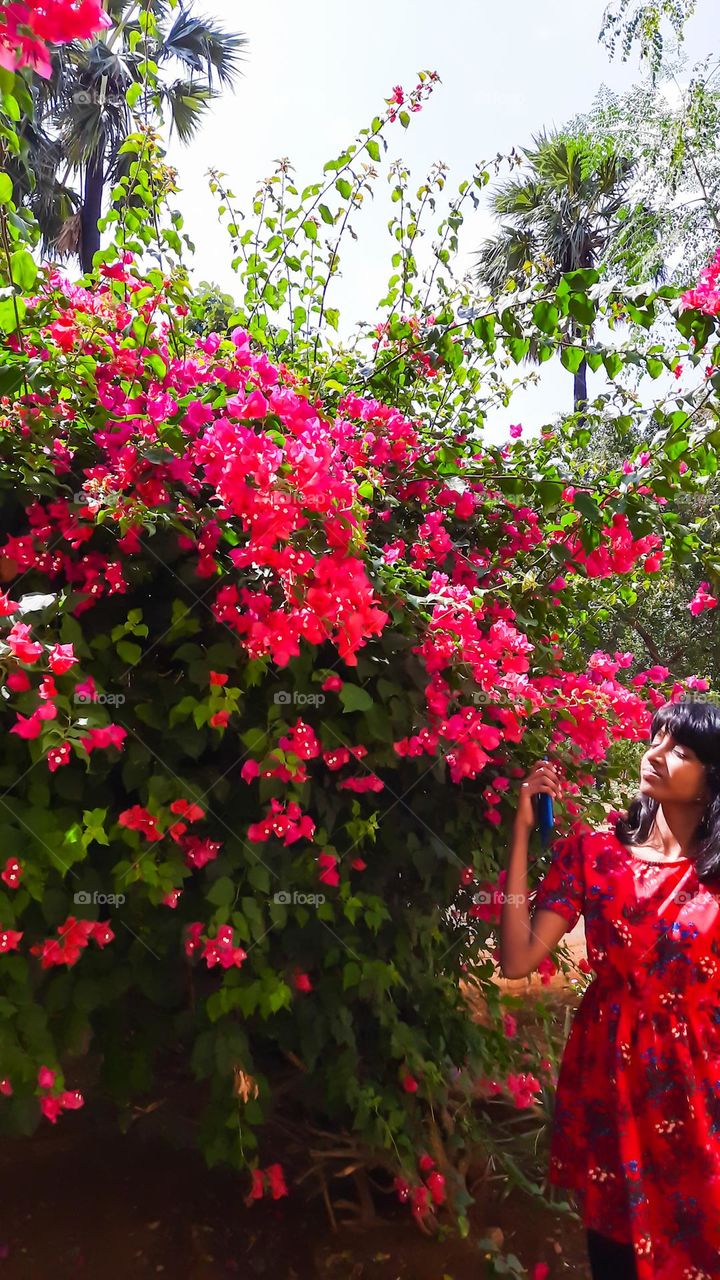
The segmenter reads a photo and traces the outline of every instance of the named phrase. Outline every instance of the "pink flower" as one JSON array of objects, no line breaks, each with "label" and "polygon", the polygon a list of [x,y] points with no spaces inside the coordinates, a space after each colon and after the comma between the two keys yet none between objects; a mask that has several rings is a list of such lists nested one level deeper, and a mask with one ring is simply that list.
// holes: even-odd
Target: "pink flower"
[{"label": "pink flower", "polygon": [[52,1088],[57,1074],[53,1070],[43,1065],[38,1072],[38,1086],[45,1089]]},{"label": "pink flower", "polygon": [[8,675],[6,683],[8,687],[14,692],[23,692],[28,690],[32,687],[31,682],[26,672],[22,671],[17,671]]},{"label": "pink flower", "polygon": [[79,1110],[84,1104],[84,1100],[83,1096],[78,1090],[73,1091],[63,1091],[59,1096],[59,1100],[61,1107],[67,1110]]},{"label": "pink flower", "polygon": [[267,399],[261,392],[256,390],[252,392],[246,401],[233,408],[234,415],[242,419],[254,419],[265,418],[268,412],[269,406]]},{"label": "pink flower", "polygon": [[440,1172],[435,1171],[427,1178],[426,1185],[431,1195],[434,1204],[440,1204],[444,1203],[446,1199],[445,1182],[444,1176]]},{"label": "pink flower", "polygon": [[549,956],[546,956],[537,967],[537,971],[540,975],[542,985],[548,985],[552,977],[556,975],[558,971],[557,967]]},{"label": "pink flower", "polygon": [[51,748],[48,752],[47,758],[49,770],[54,773],[58,768],[69,763],[71,756],[71,748],[69,743],[65,742],[57,747]]},{"label": "pink flower", "polygon": [[120,813],[118,819],[119,824],[127,829],[140,832],[146,840],[156,841],[162,838],[156,824],[157,819],[140,805],[135,805]]},{"label": "pink flower", "polygon": [[688,607],[693,616],[698,616],[701,612],[717,607],[719,601],[708,592],[709,584],[707,581],[702,581],[693,600],[689,603]]},{"label": "pink flower", "polygon": [[512,1074],[507,1075],[506,1086],[513,1096],[516,1107],[523,1108],[531,1106],[536,1100],[534,1095],[541,1090],[540,1081],[530,1073]]},{"label": "pink flower", "polygon": [[241,967],[247,955],[243,948],[233,944],[233,929],[229,926],[221,926],[217,931],[215,939],[205,938],[203,956],[209,969],[218,964],[226,970],[232,967]]},{"label": "pink flower", "polygon": [[6,929],[0,926],[0,954],[16,950],[20,941],[23,937],[23,933],[9,929]]},{"label": "pink flower", "polygon": [[187,957],[192,957],[200,947],[202,933],[204,927],[201,922],[193,922],[187,926],[184,946]]},{"label": "pink flower", "polygon": [[507,1013],[503,1015],[503,1026],[504,1034],[509,1038],[514,1038],[517,1033],[517,1020],[510,1014]]},{"label": "pink flower", "polygon": [[55,1124],[62,1110],[62,1104],[59,1097],[44,1095],[40,1101],[40,1107],[43,1114],[51,1123]]},{"label": "pink flower", "polygon": [[272,1197],[275,1200],[287,1195],[288,1193],[281,1164],[276,1163],[269,1166],[265,1169]]},{"label": "pink flower", "polygon": [[337,859],[335,855],[324,852],[317,857],[317,863],[319,870],[319,881],[333,887],[338,887],[340,880],[337,865]]},{"label": "pink flower", "polygon": [[418,1082],[410,1073],[404,1073],[401,1078],[401,1083],[405,1092],[414,1093],[418,1091]]},{"label": "pink flower", "polygon": [[15,724],[10,730],[11,733],[15,733],[21,738],[27,740],[33,740],[40,736],[42,729],[42,721],[37,709],[28,719],[19,714]]},{"label": "pink flower", "polygon": [[30,626],[19,622],[14,624],[10,632],[6,635],[4,642],[11,650],[18,660],[32,664],[43,654],[43,645],[30,639]]},{"label": "pink flower", "polygon": [[65,673],[75,664],[77,660],[74,654],[72,644],[55,644],[48,654],[48,662],[50,667],[54,674],[61,675]]},{"label": "pink flower", "polygon": [[303,992],[309,992],[313,990],[312,984],[308,974],[299,972],[294,975],[293,980],[296,990]]},{"label": "pink flower", "polygon": [[171,813],[180,816],[190,823],[194,823],[202,820],[205,816],[205,810],[199,805],[193,802],[187,801],[183,797],[172,802],[170,806]]},{"label": "pink flower", "polygon": [[720,278],[720,250],[719,248],[713,258],[700,275],[700,279],[696,288],[688,291],[682,295],[681,301],[683,308],[692,308],[712,316],[720,315],[720,290],[717,285]]},{"label": "pink flower", "polygon": [[12,857],[7,859],[4,870],[0,874],[0,878],[10,889],[18,889],[23,872],[23,867],[16,858]]},{"label": "pink flower", "polygon": [[550,1273],[549,1265],[545,1263],[536,1263],[533,1272],[532,1280],[546,1280]]},{"label": "pink flower", "polygon": [[193,869],[201,869],[210,862],[216,859],[222,847],[222,842],[217,842],[188,835],[182,842],[183,854],[186,865]]},{"label": "pink flower", "polygon": [[425,1186],[418,1186],[413,1189],[411,1193],[411,1203],[413,1216],[418,1220],[422,1220],[427,1214],[429,1210],[429,1189]]},{"label": "pink flower", "polygon": [[329,675],[321,686],[322,691],[339,692],[343,686],[343,681],[338,675]]},{"label": "pink flower", "polygon": [[515,424],[510,426],[510,436],[514,438],[519,438],[522,434],[523,430],[523,426],[520,424]]}]

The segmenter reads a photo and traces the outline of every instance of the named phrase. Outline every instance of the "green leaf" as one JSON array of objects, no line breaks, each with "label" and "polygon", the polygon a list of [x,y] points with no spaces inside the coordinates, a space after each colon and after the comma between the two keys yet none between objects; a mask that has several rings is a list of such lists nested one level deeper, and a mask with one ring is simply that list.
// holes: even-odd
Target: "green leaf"
[{"label": "green leaf", "polygon": [[532,314],[534,322],[543,333],[550,334],[554,333],[558,323],[560,314],[558,308],[554,305],[546,301],[541,301],[534,305]]},{"label": "green leaf", "polygon": [[122,661],[134,666],[142,659],[143,652],[140,646],[130,641],[122,640],[116,646],[117,652]]},{"label": "green leaf", "polygon": [[216,906],[228,906],[234,901],[236,894],[236,887],[231,879],[227,876],[221,877],[212,884],[206,895],[208,902]]},{"label": "green leaf", "polygon": [[26,307],[24,299],[18,295],[17,297],[7,297],[0,299],[0,331],[7,333],[16,330],[18,320],[22,323],[26,313]]},{"label": "green leaf", "polygon": [[24,377],[24,370],[22,366],[14,365],[8,365],[0,368],[0,396],[5,395],[10,395],[22,384]]},{"label": "green leaf", "polygon": [[579,492],[574,495],[573,502],[574,507],[582,513],[591,523],[599,525],[602,524],[602,517],[596,501],[589,493]]},{"label": "green leaf", "polygon": [[582,324],[588,326],[592,325],[596,317],[597,311],[595,303],[585,294],[578,293],[574,293],[570,296],[568,305],[570,314]]},{"label": "green leaf", "polygon": [[270,889],[270,873],[267,867],[260,862],[256,862],[250,866],[247,873],[247,877],[250,884],[259,891],[268,894]]},{"label": "green leaf", "polygon": [[515,363],[520,363],[528,353],[530,348],[530,339],[510,337],[505,340],[506,347],[511,357]]},{"label": "green leaf", "polygon": [[13,184],[8,174],[0,170],[0,204],[5,205],[11,201],[13,193]]},{"label": "green leaf", "polygon": [[28,292],[32,289],[37,278],[38,268],[31,254],[26,250],[18,250],[11,255],[11,270],[12,282],[20,287],[23,291]]},{"label": "green leaf", "polygon": [[603,355],[603,363],[609,377],[612,379],[616,378],[621,371],[623,366],[623,362],[621,356],[614,352],[608,352]]},{"label": "green leaf", "polygon": [[335,184],[336,188],[343,199],[349,199],[352,193],[352,184],[346,179],[342,178],[338,178]]},{"label": "green leaf", "polygon": [[344,712],[361,711],[368,711],[373,705],[373,699],[367,691],[359,686],[349,683],[345,683],[340,691],[339,696],[343,706]]},{"label": "green leaf", "polygon": [[578,372],[583,360],[584,352],[580,347],[571,346],[569,347],[563,347],[561,351],[561,362],[564,368],[574,374]]},{"label": "green leaf", "polygon": [[307,238],[312,241],[317,241],[318,237],[318,231],[317,226],[314,221],[307,219],[302,224],[302,228]]},{"label": "green leaf", "polygon": [[367,152],[372,160],[376,162],[380,162],[380,149],[377,140],[368,140],[366,146]]}]

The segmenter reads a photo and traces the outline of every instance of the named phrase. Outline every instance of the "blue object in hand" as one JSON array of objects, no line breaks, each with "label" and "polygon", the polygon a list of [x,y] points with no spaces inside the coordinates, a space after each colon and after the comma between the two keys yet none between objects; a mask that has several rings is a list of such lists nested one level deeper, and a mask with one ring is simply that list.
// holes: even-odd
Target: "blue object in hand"
[{"label": "blue object in hand", "polygon": [[[550,834],[554,826],[554,820],[552,796],[549,792],[537,792],[535,798],[535,808],[542,846],[546,847],[549,841]],[[544,758],[543,763],[548,764],[548,759]]]},{"label": "blue object in hand", "polygon": [[552,797],[550,793],[540,792],[538,795],[538,802],[537,807],[539,828],[541,843],[544,848],[548,843],[550,834],[554,826],[554,819]]}]

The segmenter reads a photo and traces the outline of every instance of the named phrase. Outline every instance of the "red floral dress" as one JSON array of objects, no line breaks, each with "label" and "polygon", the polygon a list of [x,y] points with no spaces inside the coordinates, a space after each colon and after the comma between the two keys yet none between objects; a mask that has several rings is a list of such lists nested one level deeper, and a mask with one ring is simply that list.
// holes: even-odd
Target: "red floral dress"
[{"label": "red floral dress", "polygon": [[596,973],[574,1018],[559,1073],[550,1158],[550,1183],[575,1192],[585,1226],[633,1246],[639,1280],[717,1280],[720,1275],[720,890],[703,888],[689,859],[657,864],[633,853],[608,831],[556,838],[551,847],[552,860],[537,890],[534,909],[552,909],[572,926],[584,914],[589,963]]}]

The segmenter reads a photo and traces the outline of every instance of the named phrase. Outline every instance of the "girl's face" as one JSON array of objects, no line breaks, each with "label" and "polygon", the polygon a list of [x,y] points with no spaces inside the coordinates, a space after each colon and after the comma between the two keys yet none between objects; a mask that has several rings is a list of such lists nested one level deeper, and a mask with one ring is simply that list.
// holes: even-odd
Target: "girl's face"
[{"label": "girl's face", "polygon": [[662,727],[657,732],[641,761],[640,792],[660,802],[687,803],[698,803],[706,799],[705,767],[691,748],[676,742],[668,730]]}]

